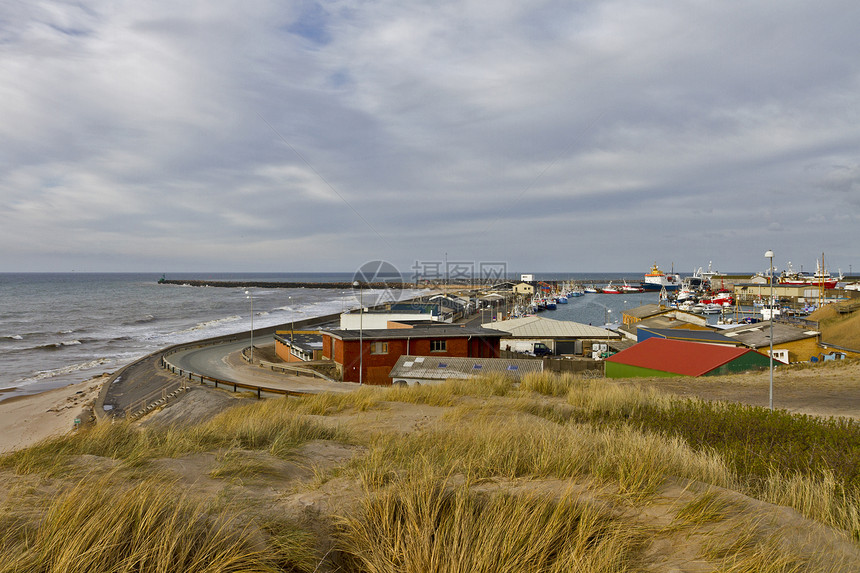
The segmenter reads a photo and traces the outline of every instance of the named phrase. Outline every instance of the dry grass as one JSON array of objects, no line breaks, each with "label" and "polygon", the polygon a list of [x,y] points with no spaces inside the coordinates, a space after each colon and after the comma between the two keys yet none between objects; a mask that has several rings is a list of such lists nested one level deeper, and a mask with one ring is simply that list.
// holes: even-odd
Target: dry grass
[{"label": "dry grass", "polygon": [[[76,483],[35,514],[16,510],[7,502],[0,510],[0,571],[314,571],[319,565],[319,531],[337,522],[330,550],[343,558],[341,572],[508,571],[642,571],[643,545],[651,532],[630,516],[654,503],[668,477],[716,486],[670,512],[671,531],[710,532],[701,554],[717,571],[782,573],[819,570],[775,541],[756,523],[745,523],[734,515],[744,513],[716,488],[744,490],[747,481],[710,447],[693,447],[683,438],[645,429],[631,422],[637,414],[675,407],[672,398],[649,389],[544,373],[526,378],[519,387],[500,377],[411,388],[366,388],[350,394],[330,394],[298,399],[274,399],[232,409],[191,428],[105,424],[1,458],[0,465],[25,473],[65,476],[78,455],[117,459],[120,469],[107,478]],[[325,488],[332,476],[364,487],[363,497],[318,518],[313,535],[272,510],[271,498],[247,502],[240,512],[234,504],[251,493],[194,501],[175,493],[177,488],[154,475],[152,460],[203,452],[217,454],[202,474],[240,490],[246,478],[263,475],[271,482],[280,478],[277,466],[311,440],[361,445],[365,454],[315,471],[306,491]],[[826,473],[798,475],[772,471],[760,493],[765,501],[790,506],[823,523],[849,531],[860,531],[858,492],[844,488],[836,475]],[[446,414],[417,429],[375,426],[375,433],[360,430],[362,421],[386,417],[397,401],[445,408]],[[585,503],[571,493],[536,489],[528,494],[477,486],[491,482],[589,484],[600,493],[602,504]],[[343,423],[321,423],[319,416],[334,417]]]},{"label": "dry grass", "polygon": [[[823,341],[832,343],[847,348],[855,349],[860,351],[860,306],[856,300],[841,303],[829,304],[818,310],[808,317],[812,320],[818,321]],[[851,311],[845,314],[838,314],[839,307]]]},{"label": "dry grass", "polygon": [[507,571],[524,573],[582,571],[597,573],[623,572],[633,570],[642,533],[605,511],[580,503],[569,497],[556,500],[536,496],[474,493],[467,484],[455,486],[429,475],[402,480],[380,494],[369,492],[358,515],[341,519],[339,537],[350,570],[383,573],[492,573]]},{"label": "dry grass", "polygon": [[104,423],[72,434],[46,440],[30,448],[0,457],[0,467],[12,468],[19,473],[42,472],[49,475],[59,475],[65,473],[69,460],[76,456],[89,455],[120,460],[130,466],[138,466],[156,458],[175,457],[190,453],[229,449],[265,449],[275,456],[288,457],[301,444],[314,439],[346,439],[345,434],[307,419],[294,411],[287,400],[268,400],[259,403],[237,407],[222,413],[205,423],[189,428],[174,426],[167,427],[153,426],[140,427],[127,422]]},{"label": "dry grass", "polygon": [[[0,556],[0,572],[69,573],[160,571],[182,571],[187,573],[272,572],[280,570],[272,557],[278,554],[278,549],[267,549],[231,516],[224,513],[212,516],[201,503],[190,501],[168,484],[155,480],[147,480],[129,489],[124,489],[116,483],[116,475],[82,481],[61,495],[48,506],[43,517],[37,524],[21,523],[5,529]],[[308,563],[313,549],[306,544],[289,547],[299,557],[279,556],[283,560]]]},{"label": "dry grass", "polygon": [[499,416],[497,407],[489,405],[485,409],[470,410],[468,416],[442,421],[440,426],[427,431],[403,436],[381,435],[374,440],[367,455],[351,462],[352,471],[370,488],[385,485],[395,474],[413,469],[416,464],[431,464],[440,474],[461,473],[475,479],[501,476],[506,478],[533,477],[571,478],[589,476],[618,484],[622,494],[632,499],[645,499],[660,486],[667,474],[727,487],[733,484],[731,473],[720,459],[706,453],[696,453],[680,439],[640,432],[628,427],[616,428],[594,428],[586,425],[568,424],[561,426],[539,423],[526,417]]},{"label": "dry grass", "polygon": [[773,471],[765,483],[763,499],[777,505],[792,507],[807,517],[836,528],[851,532],[855,539],[860,540],[860,491],[855,487],[847,488],[839,484],[832,472],[824,471],[811,475],[802,475],[798,474],[784,475],[777,471]]},{"label": "dry grass", "polygon": [[681,507],[676,515],[676,519],[685,524],[699,525],[722,521],[727,517],[733,505],[727,500],[717,491],[710,490],[697,496],[690,502]]}]

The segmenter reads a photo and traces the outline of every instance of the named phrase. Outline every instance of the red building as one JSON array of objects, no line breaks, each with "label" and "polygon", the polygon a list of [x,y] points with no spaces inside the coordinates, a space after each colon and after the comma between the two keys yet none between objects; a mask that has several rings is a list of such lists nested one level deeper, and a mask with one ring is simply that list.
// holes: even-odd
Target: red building
[{"label": "red building", "polygon": [[390,385],[389,373],[401,355],[449,357],[495,358],[499,356],[500,339],[507,333],[479,327],[465,327],[454,325],[440,326],[417,326],[410,328],[359,330],[343,330],[337,329],[321,331],[323,342],[322,355],[336,364],[344,381],[381,385]]}]

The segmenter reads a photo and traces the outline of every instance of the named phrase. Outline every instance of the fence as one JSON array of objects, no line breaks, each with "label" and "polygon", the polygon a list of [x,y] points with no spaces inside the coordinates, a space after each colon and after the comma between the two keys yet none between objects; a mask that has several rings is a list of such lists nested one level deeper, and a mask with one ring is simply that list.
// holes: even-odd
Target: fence
[{"label": "fence", "polygon": [[299,396],[308,395],[308,392],[297,391],[284,389],[271,388],[225,380],[181,369],[172,364],[166,359],[166,355],[162,355],[161,362],[162,367],[174,374],[185,380],[209,385],[215,388],[221,388],[237,392],[241,390],[246,390],[256,394],[257,398],[261,398],[264,396]]},{"label": "fence", "polygon": [[584,359],[578,360],[554,357],[536,357],[521,353],[501,349],[499,357],[507,359],[523,359],[542,360],[544,371],[560,373],[568,373],[590,377],[602,377],[604,373],[604,361]]},{"label": "fence", "polygon": [[789,315],[785,315],[781,314],[775,314],[774,319],[774,323],[781,323],[800,327],[809,330],[819,330],[819,322]]}]

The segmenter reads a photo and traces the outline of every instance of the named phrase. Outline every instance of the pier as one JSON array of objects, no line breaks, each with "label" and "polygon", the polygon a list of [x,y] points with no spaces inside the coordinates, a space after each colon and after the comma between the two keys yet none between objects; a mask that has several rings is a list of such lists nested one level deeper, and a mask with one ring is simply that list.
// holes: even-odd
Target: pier
[{"label": "pier", "polygon": [[[167,279],[163,278],[158,280],[158,284],[176,285],[181,286],[235,288],[305,288],[328,289],[354,289],[353,282],[278,282],[256,281],[221,281],[199,280]],[[362,289],[384,289],[388,288],[405,289],[422,288],[412,283],[367,282],[360,285]]]}]

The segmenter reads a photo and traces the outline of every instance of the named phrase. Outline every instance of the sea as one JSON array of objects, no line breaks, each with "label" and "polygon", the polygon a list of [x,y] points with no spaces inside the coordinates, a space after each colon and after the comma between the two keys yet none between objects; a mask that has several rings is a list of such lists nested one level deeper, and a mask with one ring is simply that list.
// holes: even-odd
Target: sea
[{"label": "sea", "polygon": [[[221,335],[250,331],[252,316],[254,329],[345,311],[360,306],[353,289],[279,288],[252,288],[248,297],[244,288],[204,287],[159,284],[160,273],[0,273],[0,399],[37,393],[82,381],[115,369],[167,346]],[[548,317],[595,325],[618,322],[624,309],[658,301],[657,292],[614,295],[585,295],[544,314]],[[355,273],[174,273],[166,278],[186,280],[278,282],[352,282]],[[631,284],[640,282],[643,273],[535,273],[535,280],[572,280],[600,284],[627,279]],[[374,292],[364,291],[364,304],[373,299]],[[406,291],[401,297],[415,296],[425,291]]]}]

